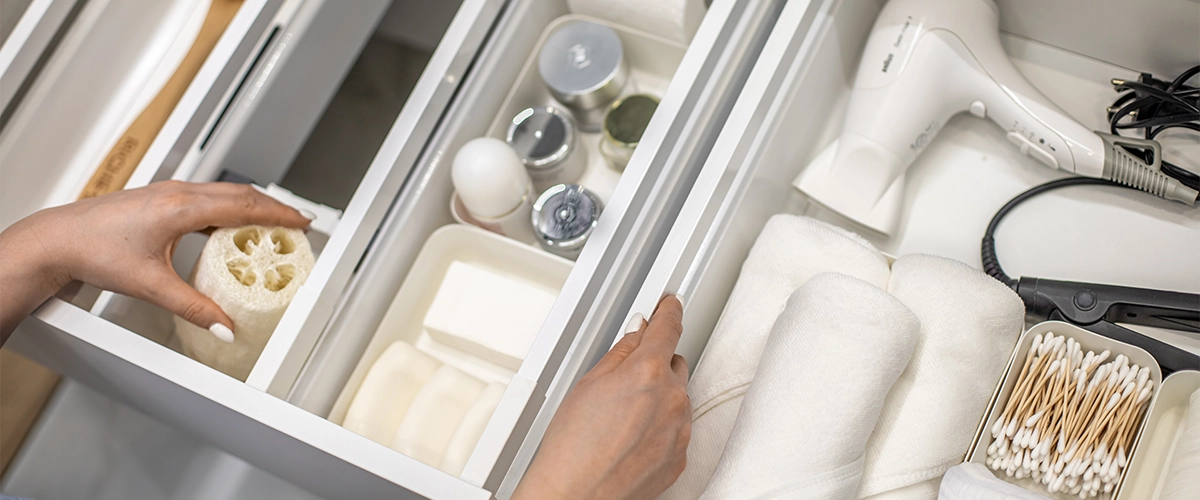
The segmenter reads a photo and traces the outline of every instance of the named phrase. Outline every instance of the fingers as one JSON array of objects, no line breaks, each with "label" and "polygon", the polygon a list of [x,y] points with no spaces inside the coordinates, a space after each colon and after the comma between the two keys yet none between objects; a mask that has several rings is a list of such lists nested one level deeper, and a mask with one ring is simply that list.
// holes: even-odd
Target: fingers
[{"label": "fingers", "polygon": [[138,298],[159,306],[180,317],[202,328],[212,331],[219,339],[228,343],[234,341],[233,322],[216,303],[190,286],[170,269],[152,273],[149,278],[152,282],[143,287],[148,293]]},{"label": "fingers", "polygon": [[648,324],[643,318],[642,313],[635,313],[627,325],[623,336],[597,364],[592,371],[598,374],[612,371],[636,349]]},{"label": "fingers", "polygon": [[260,192],[249,185],[228,183],[206,183],[202,184],[192,184],[182,187],[196,196],[193,205],[185,211],[187,224],[192,231],[213,227],[232,227],[253,224],[268,226],[280,226],[292,228],[304,228],[310,225],[312,219],[299,211],[280,202]]},{"label": "fingers", "polygon": [[688,369],[686,360],[682,355],[676,354],[671,358],[670,366],[672,371],[681,384],[685,387],[687,386],[688,376]]},{"label": "fingers", "polygon": [[636,350],[638,355],[661,360],[665,363],[670,363],[674,355],[682,333],[682,304],[676,296],[668,295],[661,300],[640,340]]}]

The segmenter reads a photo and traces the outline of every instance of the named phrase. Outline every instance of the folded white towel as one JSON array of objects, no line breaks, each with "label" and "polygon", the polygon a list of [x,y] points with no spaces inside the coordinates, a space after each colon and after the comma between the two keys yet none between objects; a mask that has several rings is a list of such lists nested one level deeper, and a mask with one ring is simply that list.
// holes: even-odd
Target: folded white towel
[{"label": "folded white towel", "polygon": [[945,473],[936,496],[940,500],[1049,500],[1049,498],[997,478],[982,464],[967,462],[952,467]]},{"label": "folded white towel", "polygon": [[1181,500],[1185,499],[1194,500],[1200,493],[1200,391],[1196,391],[1190,397],[1189,406],[1182,422],[1184,429],[1175,447],[1161,495],[1161,500]]},{"label": "folded white towel", "polygon": [[862,473],[864,451],[890,388],[907,365],[915,347],[919,326],[916,317],[902,304],[877,286],[842,274],[829,273],[817,275],[793,294],[775,324],[741,411],[718,466],[701,498],[724,499],[758,498],[853,499]]},{"label": "folded white towel", "polygon": [[880,288],[886,287],[889,273],[887,262],[883,255],[858,235],[813,219],[789,215],[775,215],[768,221],[749,253],[736,284],[689,384],[688,390],[693,409],[692,437],[689,446],[687,467],[677,482],[659,498],[665,500],[689,500],[697,498],[707,485],[733,427],[742,398],[751,382],[771,329],[791,294],[815,275],[824,272],[838,272],[861,279]]},{"label": "folded white towel", "polygon": [[893,265],[888,290],[917,316],[921,324],[920,335],[912,361],[891,390],[875,431],[869,443],[863,479],[859,491],[859,498],[935,498],[936,484],[913,488],[908,487],[940,478],[949,467],[961,462],[1015,344],[1023,328],[1024,305],[1012,290],[981,272],[957,261],[929,255],[910,255],[898,259]]}]

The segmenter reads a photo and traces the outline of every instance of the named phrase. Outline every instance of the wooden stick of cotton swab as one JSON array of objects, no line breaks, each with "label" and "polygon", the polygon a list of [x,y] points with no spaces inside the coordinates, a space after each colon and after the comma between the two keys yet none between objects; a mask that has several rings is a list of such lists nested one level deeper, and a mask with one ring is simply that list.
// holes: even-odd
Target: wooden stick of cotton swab
[{"label": "wooden stick of cotton swab", "polygon": [[987,450],[989,467],[1017,478],[1032,477],[1053,492],[1065,492],[1085,498],[1098,495],[1101,491],[1111,492],[1127,461],[1127,454],[1152,392],[1148,378],[1149,370],[1132,364],[1122,354],[1109,363],[1110,351],[1083,353],[1081,346],[1072,339],[1047,333],[1045,337],[1035,337],[1010,396],[991,430],[994,440]]}]

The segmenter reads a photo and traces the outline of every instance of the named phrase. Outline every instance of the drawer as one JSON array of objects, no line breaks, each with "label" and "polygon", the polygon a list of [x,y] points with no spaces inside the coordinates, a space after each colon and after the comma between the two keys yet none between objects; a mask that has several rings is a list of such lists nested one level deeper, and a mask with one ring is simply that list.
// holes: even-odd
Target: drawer
[{"label": "drawer", "polygon": [[[532,57],[546,29],[571,17],[566,2],[464,0],[337,222],[331,224],[312,273],[294,298],[246,381],[240,382],[181,355],[171,344],[170,315],[136,300],[103,292],[89,310],[52,299],[20,327],[8,345],[43,363],[315,493],[330,498],[424,497],[469,498],[508,497],[541,436],[529,430],[578,331],[601,328],[632,297],[710,148],[782,3],[765,0],[716,0],[689,45],[661,40],[677,54],[650,60],[674,66],[641,80],[662,99],[628,167],[612,183],[600,222],[566,280],[528,355],[517,369],[462,474],[457,478],[342,428],[333,414],[336,399],[347,384],[424,242],[438,228],[451,223],[449,158],[469,139],[494,133],[513,106],[525,106],[512,90],[536,74]],[[349,10],[340,2],[309,0],[280,6],[281,22],[264,28],[257,51],[243,61],[237,79],[220,89],[218,103],[208,113],[192,112],[187,124],[197,132],[163,143],[162,162],[138,171],[131,185],[172,178],[207,182],[229,172],[266,184],[282,178],[331,94],[387,3],[366,1]],[[188,236],[176,254],[176,269],[186,274],[205,240]],[[357,43],[343,40],[354,32]]]},{"label": "drawer", "polygon": [[[889,238],[841,217],[807,198],[790,184],[812,159],[837,137],[863,46],[884,1],[788,1],[629,312],[650,313],[663,293],[672,292],[685,296],[684,331],[678,350],[694,368],[727,301],[747,254],[770,215],[786,213],[813,217],[857,232],[890,256],[929,252],[980,267],[980,241],[993,214],[1012,197],[1029,188],[1067,174],[1046,167],[1012,147],[1000,126],[964,113],[949,121],[909,170],[900,230]],[[1021,206],[1006,218],[996,236],[999,255],[1009,274],[1200,293],[1200,262],[1194,256],[1200,241],[1200,209],[1124,190],[1088,187],[1049,192]],[[1013,63],[1037,88],[1090,129],[1107,131],[1104,110],[1116,97],[1109,78],[1135,79],[1139,71],[1155,71],[1157,77],[1172,77],[1195,61],[1154,58],[1149,47],[1137,54],[1149,67],[1128,68],[1109,61],[1128,60],[1132,47],[1117,49],[1093,46],[1085,56],[1074,51],[1082,39],[1072,38],[1072,51],[1060,47],[1063,32],[1084,36],[1091,23],[1064,13],[1033,25],[1008,23],[1029,18],[1022,3],[999,1],[1002,45]],[[1162,2],[1162,8],[1139,13],[1175,23],[1188,2]],[[1170,152],[1171,159],[1196,170],[1200,163],[1196,150]],[[600,340],[576,348],[605,351],[613,344],[613,328]],[[1103,17],[1123,15],[1119,2],[1089,8]],[[561,371],[559,379],[577,379],[585,370]],[[1160,44],[1175,44],[1175,40],[1151,37]],[[1189,29],[1198,29],[1194,15]],[[1179,345],[1178,338],[1163,337]]]},{"label": "drawer", "polygon": [[[616,341],[621,328],[635,312],[649,316],[664,293],[677,293],[685,299],[683,334],[677,350],[694,370],[722,313],[752,245],[771,215],[786,213],[813,217],[859,233],[891,257],[923,252],[951,257],[980,269],[980,242],[990,218],[1005,202],[1022,191],[1066,174],[1048,169],[1012,146],[999,126],[964,113],[950,121],[910,169],[901,230],[888,239],[826,210],[791,185],[810,161],[838,136],[860,56],[883,1],[794,0],[786,2],[733,108],[654,261],[631,302],[613,308],[604,328],[584,331],[574,341],[529,434],[543,432],[565,394]],[[1076,188],[1047,193],[1021,206],[1006,218],[997,235],[998,252],[1009,274],[1200,292],[1200,262],[1194,256],[1200,242],[1200,209],[1122,190],[1103,188]],[[1054,7],[1060,12],[1053,18],[1020,2],[999,1],[1004,49],[1020,71],[1040,90],[1091,129],[1106,130],[1104,110],[1116,96],[1108,82],[1113,77],[1135,78],[1139,71],[1154,71],[1158,77],[1173,76],[1196,61],[1157,57],[1195,40],[1170,40],[1147,33],[1140,39],[1173,46],[1168,51],[1123,46],[1119,49],[1086,42],[1097,19],[1075,17],[1082,8],[1117,25],[1120,16],[1129,14],[1119,2]],[[1192,2],[1159,2],[1162,8],[1139,11],[1158,21],[1139,25],[1146,30],[1187,18],[1192,25],[1180,32],[1200,32]],[[1195,339],[1137,326],[1130,327],[1181,347],[1195,349]],[[1170,157],[1194,170],[1200,165],[1196,147],[1186,152],[1181,148]],[[1133,51],[1146,67],[1123,66]],[[1064,48],[1062,33],[1076,34]]]},{"label": "drawer", "polygon": [[[122,133],[165,84],[186,53],[206,17],[206,4],[189,0],[167,1],[126,0],[107,2],[42,0],[32,1],[0,51],[1,102],[4,110],[0,125],[0,162],[5,164],[0,228],[34,211],[76,199],[93,172]],[[192,142],[256,53],[263,47],[272,25],[278,25],[286,14],[283,0],[245,0],[136,168],[130,186],[144,185],[156,172],[173,170],[179,148]]]}]

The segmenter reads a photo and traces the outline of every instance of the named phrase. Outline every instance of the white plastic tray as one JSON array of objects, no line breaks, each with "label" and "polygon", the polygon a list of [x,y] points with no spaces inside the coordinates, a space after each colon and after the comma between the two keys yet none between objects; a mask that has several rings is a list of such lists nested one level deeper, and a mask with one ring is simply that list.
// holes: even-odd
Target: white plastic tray
[{"label": "white plastic tray", "polygon": [[449,267],[455,260],[470,264],[557,292],[569,274],[572,265],[570,261],[505,237],[469,225],[453,224],[440,229],[430,236],[387,311],[379,327],[339,396],[329,416],[330,421],[340,424],[367,371],[386,348],[396,341],[405,341],[442,362],[488,382],[508,383],[515,372],[490,360],[484,359],[439,343],[425,331],[422,322]]},{"label": "white plastic tray", "polygon": [[1182,430],[1182,421],[1189,406],[1189,399],[1193,393],[1200,390],[1200,372],[1191,370],[1173,373],[1164,380],[1157,397],[1147,416],[1140,443],[1132,455],[1126,472],[1124,485],[1115,498],[1119,500],[1152,500],[1158,498],[1169,468],[1175,445]]},{"label": "white plastic tray", "polygon": [[[1130,363],[1150,368],[1150,380],[1155,383],[1155,390],[1149,402],[1152,406],[1157,399],[1162,382],[1161,370],[1153,357],[1143,349],[1104,337],[1069,323],[1049,321],[1032,326],[1020,339],[986,413],[977,431],[977,435],[967,454],[967,461],[985,464],[987,451],[993,440],[990,428],[999,417],[1014,388],[1034,338],[1047,332],[1052,332],[1057,336],[1065,335],[1079,343],[1084,352],[1092,351],[1098,353],[1108,349],[1111,353],[1110,361],[1123,354],[1129,358]],[[1030,478],[1016,479],[1003,474],[997,474],[998,478],[1035,492],[1061,500],[1067,500],[1077,497],[1062,492],[1050,493],[1040,484]],[[1120,493],[1124,479],[1130,470],[1127,466],[1111,494],[1101,493],[1097,498],[1106,499]],[[1132,454],[1137,451],[1145,422],[1143,418],[1133,442]]]}]

